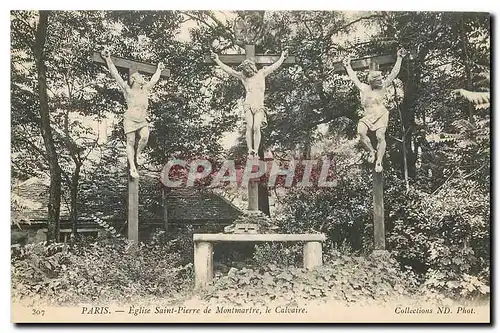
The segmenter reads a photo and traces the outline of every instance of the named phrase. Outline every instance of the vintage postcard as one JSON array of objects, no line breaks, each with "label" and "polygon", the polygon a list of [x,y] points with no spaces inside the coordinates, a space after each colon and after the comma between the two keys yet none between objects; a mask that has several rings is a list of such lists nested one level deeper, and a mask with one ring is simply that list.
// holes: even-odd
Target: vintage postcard
[{"label": "vintage postcard", "polygon": [[15,323],[231,323],[423,323],[490,323],[491,215],[490,122],[491,17],[487,12],[274,10],[139,10],[14,10],[10,12],[11,219],[11,321]]}]

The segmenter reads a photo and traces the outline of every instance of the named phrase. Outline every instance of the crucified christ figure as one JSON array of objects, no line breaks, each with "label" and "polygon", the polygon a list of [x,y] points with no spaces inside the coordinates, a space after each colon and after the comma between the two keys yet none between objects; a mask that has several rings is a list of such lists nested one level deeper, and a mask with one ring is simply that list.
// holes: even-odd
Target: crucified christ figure
[{"label": "crucified christ figure", "polygon": [[[162,71],[165,67],[163,63],[159,61],[156,71],[148,83],[142,75],[137,72],[131,75],[129,79],[130,85],[123,80],[112,61],[108,50],[104,50],[101,54],[105,60],[112,76],[115,79],[122,90],[127,104],[127,109],[124,115],[123,124],[126,137],[126,149],[130,170],[130,176],[134,178],[139,178],[135,161],[137,161],[138,167],[144,163],[144,157],[140,154],[148,142],[149,134],[148,123],[146,119],[148,104],[148,96],[153,86],[158,82]],[[138,141],[136,150],[136,144],[136,138]]]},{"label": "crucified christ figure", "polygon": [[261,129],[267,127],[267,120],[266,109],[264,105],[265,81],[266,76],[273,72],[281,66],[288,55],[288,51],[284,50],[277,61],[271,65],[262,69],[258,70],[254,61],[250,60],[245,60],[237,67],[242,71],[237,71],[220,61],[218,55],[212,52],[211,57],[224,71],[240,80],[245,88],[246,94],[244,104],[246,127],[246,141],[248,149],[248,154],[249,158],[254,158],[258,155],[258,151],[261,140]]},{"label": "crucified christ figure", "polygon": [[[356,87],[360,90],[361,103],[364,110],[364,115],[359,121],[357,131],[363,146],[368,152],[368,162],[371,163],[375,162],[375,172],[383,171],[382,162],[386,147],[385,135],[388,124],[389,116],[389,112],[383,104],[384,99],[387,88],[397,76],[401,67],[402,59],[406,56],[407,52],[404,48],[397,51],[397,60],[391,72],[385,80],[383,80],[381,72],[370,70],[368,77],[368,84],[361,83],[350,64],[351,60],[350,57],[344,59],[343,63],[351,80],[355,83]],[[374,149],[367,134],[368,130],[374,131],[377,139],[377,150]]]}]

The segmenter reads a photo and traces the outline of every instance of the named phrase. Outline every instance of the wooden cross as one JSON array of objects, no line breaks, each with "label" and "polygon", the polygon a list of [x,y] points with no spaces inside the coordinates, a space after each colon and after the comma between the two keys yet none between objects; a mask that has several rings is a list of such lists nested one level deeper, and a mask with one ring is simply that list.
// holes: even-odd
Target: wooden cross
[{"label": "wooden cross", "polygon": [[[383,186],[384,188],[383,176],[383,172],[377,172],[373,171],[373,213],[374,235],[374,252],[386,251],[385,236],[385,226],[384,205]],[[395,63],[397,57],[385,56],[378,56],[380,57],[364,58],[358,63],[360,67],[364,69],[366,65],[372,71],[378,71],[380,68],[380,61],[384,65],[389,65]]]},{"label": "wooden cross", "polygon": [[[355,70],[362,70],[370,68],[375,65],[377,67],[386,67],[395,63],[397,58],[396,55],[381,55],[379,56],[358,58],[351,61],[351,67]],[[346,71],[343,63],[340,61],[333,64],[334,67],[333,72],[336,73],[345,73]],[[375,67],[371,69],[376,69]]]},{"label": "wooden cross", "polygon": [[[255,45],[245,45],[245,54],[233,54],[227,55],[225,54],[219,55],[219,59],[224,63],[229,64],[239,64],[246,60],[251,60],[255,62],[255,64],[267,65],[271,65],[277,61],[280,57],[280,55],[261,55],[255,54]],[[285,59],[284,64],[292,64],[296,63],[296,57],[290,55]],[[206,55],[204,61],[206,63],[214,63],[210,56],[211,55]]]},{"label": "wooden cross", "polygon": [[[384,204],[383,193],[383,173],[373,171],[373,212],[374,234],[374,251],[386,251],[385,238]],[[395,64],[397,57],[396,55],[381,55],[372,57],[371,56],[355,59],[351,61],[351,67],[355,70],[363,70],[367,69],[374,70],[378,70],[382,67],[386,67]],[[333,72],[336,73],[345,73],[346,71],[342,62],[335,62]]]},{"label": "wooden cross", "polygon": [[[219,59],[226,64],[241,64],[245,60],[252,60],[255,64],[266,65],[271,65],[280,59],[280,55],[261,55],[255,54],[255,44],[248,44],[244,46],[245,54],[224,55],[219,55]],[[254,212],[258,211],[258,205],[259,187],[257,182],[249,180],[248,187],[248,210]],[[282,64],[293,64],[297,62],[295,56],[291,56],[289,55]],[[215,63],[208,54],[206,55],[204,61],[205,63],[209,63],[211,64]]]},{"label": "wooden cross", "polygon": [[[385,231],[384,210],[383,187],[383,173],[373,171],[373,213],[374,235],[374,251],[385,251],[386,247],[385,242]],[[371,70],[379,70],[380,66],[385,66],[393,64],[396,62],[396,55],[381,55],[383,56],[367,57],[351,60],[351,67],[356,70],[364,70],[369,68]],[[344,65],[340,62],[335,62],[333,73],[342,73],[346,72]]]},{"label": "wooden cross", "polygon": [[[157,67],[154,65],[142,62],[136,61],[114,56],[111,56],[111,60],[112,60],[117,69],[127,69],[129,75],[134,74],[132,73],[139,72],[145,74],[155,74]],[[106,62],[99,52],[93,52],[93,61],[101,64],[106,65]],[[166,78],[170,76],[170,72],[168,69],[164,69],[161,73],[161,77],[165,77]]]},{"label": "wooden cross", "polygon": [[[133,178],[129,176],[128,181],[128,221],[127,219],[128,238],[135,245],[137,245],[139,240],[138,216],[139,196],[139,182],[138,178]],[[139,72],[145,74],[154,74],[158,68],[154,65],[113,56],[110,57],[117,69],[128,70],[129,77],[134,73]],[[107,66],[106,62],[99,52],[93,52],[93,61]],[[161,73],[161,77],[166,77],[170,76],[170,72],[168,69],[164,69]]]}]

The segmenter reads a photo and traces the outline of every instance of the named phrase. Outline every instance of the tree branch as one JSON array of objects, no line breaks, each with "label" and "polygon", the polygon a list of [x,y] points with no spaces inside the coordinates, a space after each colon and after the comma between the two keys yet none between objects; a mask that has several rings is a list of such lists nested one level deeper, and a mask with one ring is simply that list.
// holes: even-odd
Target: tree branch
[{"label": "tree branch", "polygon": [[352,21],[345,25],[337,29],[337,31],[345,30],[346,29],[352,25],[357,23],[363,20],[367,20],[379,17],[383,17],[383,15],[379,14],[374,14],[372,15],[361,17],[353,21]]},{"label": "tree branch", "polygon": [[431,195],[433,195],[437,193],[451,178],[454,175],[458,168],[455,168],[449,177],[444,181],[442,185],[441,185],[434,191],[433,191]]},{"label": "tree branch", "polygon": [[29,140],[29,139],[21,137],[21,138],[16,139],[27,144],[32,149],[41,156],[47,162],[48,162],[45,151]]},{"label": "tree branch", "polygon": [[425,72],[421,74],[421,77],[425,77],[426,76],[431,72],[439,68],[440,67],[456,62],[454,61],[451,61],[441,64],[435,66],[431,68]]},{"label": "tree branch", "polygon": [[[232,32],[227,29],[219,20],[214,17],[213,13],[207,12],[202,12],[201,15],[205,15],[207,16],[215,22],[216,26],[223,29],[226,33],[226,37],[227,37],[232,40],[233,38]],[[216,28],[200,17],[192,14],[188,12],[183,12],[182,14],[187,16],[192,19],[201,23],[208,27],[214,32],[216,31]]]},{"label": "tree branch", "polygon": [[490,163],[485,163],[477,169],[467,175],[462,178],[465,179],[466,179],[474,175],[475,174],[487,165]]}]

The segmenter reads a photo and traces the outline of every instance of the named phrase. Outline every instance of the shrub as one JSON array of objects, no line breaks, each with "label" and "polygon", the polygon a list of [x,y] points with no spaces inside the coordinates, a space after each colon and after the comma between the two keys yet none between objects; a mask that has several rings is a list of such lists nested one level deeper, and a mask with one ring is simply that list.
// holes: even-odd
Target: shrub
[{"label": "shrub", "polygon": [[114,238],[103,238],[92,243],[83,241],[75,244],[70,248],[67,244],[57,244],[47,245],[46,243],[32,244],[12,250],[12,277],[13,299],[23,298],[34,299],[43,298],[58,304],[63,304],[96,301],[121,300],[125,301],[142,297],[163,297],[180,294],[190,289],[193,279],[193,271],[192,264],[183,265],[180,256],[167,244],[161,244],[157,242],[141,243],[136,251],[132,251],[125,240]]},{"label": "shrub", "polygon": [[417,285],[414,274],[410,271],[402,271],[394,258],[388,255],[383,258],[372,256],[368,257],[344,255],[334,251],[329,261],[322,266],[311,270],[289,266],[278,266],[272,263],[263,266],[259,265],[241,269],[231,268],[227,275],[214,280],[203,297],[207,301],[241,305],[247,303],[264,305],[273,301],[278,301],[284,304],[293,304],[297,302],[314,300],[329,301],[334,300],[346,303],[356,302],[361,303],[374,301],[378,302],[395,299],[402,296],[414,293]]},{"label": "shrub", "polygon": [[49,244],[45,243],[29,244],[25,246],[12,246],[11,251],[11,270],[13,294],[13,298],[17,297],[21,298],[25,297],[34,298],[51,293],[60,288],[62,282],[59,277],[71,262],[71,256],[67,245],[63,244]]},{"label": "shrub", "polygon": [[395,251],[400,262],[406,265],[411,265],[420,274],[427,287],[440,292],[449,297],[471,298],[489,294],[488,282],[489,278],[489,201],[488,197],[475,188],[474,184],[465,181],[463,186],[451,186],[432,194],[414,191],[411,195],[411,199],[401,208],[405,211],[405,216],[399,216],[393,223],[393,227],[387,238],[389,244]]},{"label": "shrub", "polygon": [[303,245],[299,243],[290,244],[279,242],[274,242],[270,243],[256,244],[253,256],[253,264],[257,266],[265,266],[268,264],[272,264],[280,266],[298,266],[302,261],[302,251]]},{"label": "shrub", "polygon": [[[389,169],[384,174],[384,201],[386,229],[386,245],[388,250],[393,252],[402,269],[409,265],[416,274],[420,283],[427,281],[425,287],[448,296],[461,298],[488,296],[490,247],[489,226],[489,189],[485,189],[480,182],[461,178],[453,179],[433,192],[420,191],[413,185],[407,193],[404,183],[394,171]],[[352,170],[338,175],[338,186],[325,189],[291,189],[283,201],[283,206],[280,211],[279,225],[283,232],[304,232],[319,231],[326,234],[327,240],[324,244],[325,257],[332,251],[341,247],[349,248],[354,254],[370,254],[373,248],[372,195],[370,176],[357,170]],[[268,258],[279,257],[275,255]]]}]

